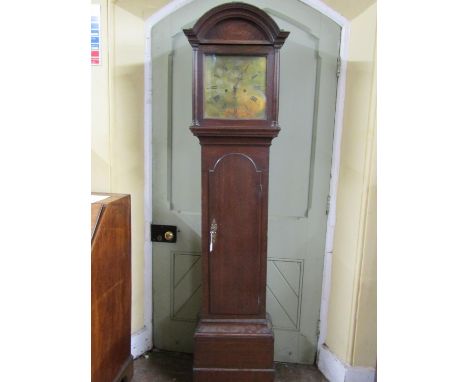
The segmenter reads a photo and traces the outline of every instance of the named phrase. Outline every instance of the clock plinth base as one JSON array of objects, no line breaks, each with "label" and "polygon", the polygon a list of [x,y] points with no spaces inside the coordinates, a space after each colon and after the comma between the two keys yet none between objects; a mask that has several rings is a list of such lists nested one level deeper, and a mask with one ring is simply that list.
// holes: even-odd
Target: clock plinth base
[{"label": "clock plinth base", "polygon": [[220,369],[212,368],[210,369],[194,369],[193,380],[195,382],[248,382],[274,382],[274,370],[234,370]]},{"label": "clock plinth base", "polygon": [[274,366],[273,362],[274,352],[274,337],[269,317],[265,319],[200,319],[195,333],[194,370],[194,382],[274,382]]}]

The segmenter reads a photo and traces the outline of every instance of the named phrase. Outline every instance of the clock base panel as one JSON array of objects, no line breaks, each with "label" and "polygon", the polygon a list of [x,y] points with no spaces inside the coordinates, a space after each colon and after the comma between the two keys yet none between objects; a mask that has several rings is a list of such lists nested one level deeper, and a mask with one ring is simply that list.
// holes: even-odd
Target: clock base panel
[{"label": "clock base panel", "polygon": [[228,382],[274,382],[274,366],[273,362],[274,352],[274,337],[269,318],[257,320],[245,319],[232,320],[224,319],[209,320],[203,319],[199,321],[195,334],[194,369],[194,382],[215,382],[219,381]]},{"label": "clock base panel", "polygon": [[194,368],[194,382],[257,382],[274,382],[274,375],[275,371],[273,369],[253,370],[217,369],[213,368],[209,369],[198,369]]}]

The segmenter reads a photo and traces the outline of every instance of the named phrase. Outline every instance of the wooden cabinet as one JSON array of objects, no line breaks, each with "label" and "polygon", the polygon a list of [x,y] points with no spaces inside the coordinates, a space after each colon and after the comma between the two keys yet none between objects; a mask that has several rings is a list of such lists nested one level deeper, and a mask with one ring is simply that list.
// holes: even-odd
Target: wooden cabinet
[{"label": "wooden cabinet", "polygon": [[281,31],[273,20],[262,10],[244,3],[228,3],[212,9],[199,19],[193,28],[184,31],[193,49],[193,123],[190,130],[200,140],[202,160],[202,231],[203,299],[200,317],[195,333],[194,378],[195,382],[272,382],[274,378],[273,354],[274,340],[271,322],[266,312],[266,276],[267,242],[269,150],[272,140],[280,131],[277,120],[278,100],[279,51],[289,33]]},{"label": "wooden cabinet", "polygon": [[91,322],[91,341],[92,347],[91,354],[92,382],[128,382],[132,379],[133,363],[130,351],[131,323],[131,240],[130,225],[131,207],[129,195],[123,195],[109,194],[108,197],[91,204],[91,268],[91,309],[92,313]]}]

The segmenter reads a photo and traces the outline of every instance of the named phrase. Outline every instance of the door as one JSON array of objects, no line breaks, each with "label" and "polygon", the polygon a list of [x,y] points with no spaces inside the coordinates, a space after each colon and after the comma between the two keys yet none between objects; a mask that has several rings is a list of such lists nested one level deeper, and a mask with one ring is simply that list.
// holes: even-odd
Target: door
[{"label": "door", "polygon": [[260,313],[260,284],[262,268],[261,261],[262,252],[259,245],[259,228],[261,224],[261,215],[260,210],[263,195],[260,191],[262,186],[262,171],[258,170],[251,157],[243,153],[236,152],[222,155],[218,146],[215,150],[215,158],[219,158],[213,168],[208,171],[208,195],[217,195],[209,200],[209,220],[212,225],[220,228],[216,235],[215,242],[210,250],[208,282],[210,286],[209,299],[209,313],[216,315],[256,315]]},{"label": "door", "polygon": [[[271,314],[275,335],[275,361],[313,363],[316,353],[326,232],[327,208],[331,166],[337,80],[337,64],[341,31],[339,26],[307,5],[295,0],[250,1],[269,13],[281,28],[291,32],[281,51],[279,122],[282,130],[271,146],[269,199],[267,294],[267,311]],[[192,26],[202,14],[224,1],[213,0],[191,2],[160,21],[152,28],[153,144],[153,223],[175,225],[179,228],[176,244],[153,243],[153,309],[154,343],[157,348],[187,352],[192,352],[194,331],[201,300],[200,222],[201,199],[201,179],[200,145],[189,129],[191,122],[192,66],[192,50],[181,30]]]}]

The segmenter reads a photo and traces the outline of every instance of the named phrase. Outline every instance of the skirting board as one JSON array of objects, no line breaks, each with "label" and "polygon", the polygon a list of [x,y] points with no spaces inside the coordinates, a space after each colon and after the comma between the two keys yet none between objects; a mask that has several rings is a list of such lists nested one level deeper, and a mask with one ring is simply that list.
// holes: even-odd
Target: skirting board
[{"label": "skirting board", "polygon": [[142,329],[131,335],[131,353],[134,359],[142,355],[146,352],[152,349],[153,345],[152,340],[152,332],[145,325]]},{"label": "skirting board", "polygon": [[352,367],[341,360],[333,353],[328,348],[325,344],[322,344],[319,351],[318,360],[318,368],[330,382],[374,382],[376,379],[375,370],[374,368],[356,367]]}]

